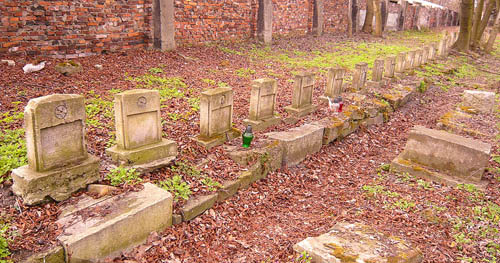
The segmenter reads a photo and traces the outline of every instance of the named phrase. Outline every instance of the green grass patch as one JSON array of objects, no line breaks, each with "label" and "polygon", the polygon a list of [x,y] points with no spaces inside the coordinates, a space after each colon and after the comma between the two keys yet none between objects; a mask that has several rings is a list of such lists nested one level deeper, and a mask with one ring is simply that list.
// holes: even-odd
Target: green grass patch
[{"label": "green grass patch", "polygon": [[179,175],[175,175],[171,178],[167,179],[163,181],[158,182],[158,186],[167,191],[171,192],[174,196],[174,200],[176,201],[180,199],[188,200],[190,195],[192,194],[189,184],[182,180],[182,177]]},{"label": "green grass patch", "polygon": [[17,129],[11,130],[7,129],[7,130],[0,131],[0,183],[6,179],[5,177],[1,177],[11,170],[27,164],[27,152],[25,138],[25,133],[24,129]]},{"label": "green grass patch", "polygon": [[140,176],[140,173],[135,169],[131,168],[119,167],[118,167],[113,169],[106,175],[106,179],[110,180],[110,184],[113,186],[117,186],[123,184],[136,184],[142,182],[142,179],[138,176]]}]

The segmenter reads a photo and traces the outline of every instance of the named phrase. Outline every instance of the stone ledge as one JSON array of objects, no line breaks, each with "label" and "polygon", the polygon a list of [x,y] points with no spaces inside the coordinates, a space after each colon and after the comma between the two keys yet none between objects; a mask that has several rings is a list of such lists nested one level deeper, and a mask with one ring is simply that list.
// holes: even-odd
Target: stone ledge
[{"label": "stone ledge", "polygon": [[209,209],[214,205],[216,201],[218,196],[216,192],[215,194],[212,194],[203,196],[199,196],[190,198],[181,210],[183,221],[188,221],[193,219],[204,212]]},{"label": "stone ledge", "polygon": [[287,112],[297,118],[300,118],[305,116],[316,111],[317,109],[317,105],[308,105],[308,106],[301,108],[295,108],[291,106],[288,106],[284,108],[286,112]]},{"label": "stone ledge", "polygon": [[270,127],[278,125],[281,123],[281,119],[275,116],[269,118],[260,120],[253,120],[247,119],[243,120],[243,123],[246,125],[244,126],[251,125],[254,132],[265,130]]},{"label": "stone ledge", "polygon": [[47,250],[43,252],[33,255],[26,259],[21,261],[23,263],[64,263],[66,262],[65,255],[63,247],[59,245],[59,246],[54,247]]},{"label": "stone ledge", "polygon": [[12,187],[13,192],[23,198],[23,202],[28,205],[35,205],[47,201],[51,198],[57,201],[62,201],[71,197],[71,194],[83,188],[86,188],[88,184],[94,183],[100,179],[99,172],[99,160],[96,156],[89,155],[89,157],[80,164],[65,167],[49,171],[41,172],[37,172],[30,169],[28,165],[17,168],[12,171],[12,176],[14,183]]},{"label": "stone ledge", "polygon": [[208,137],[203,136],[199,135],[195,137],[191,138],[195,141],[200,145],[205,147],[209,149],[216,146],[221,145],[227,141],[229,141],[241,136],[241,132],[237,129],[233,128],[228,131],[222,134],[216,136]]}]

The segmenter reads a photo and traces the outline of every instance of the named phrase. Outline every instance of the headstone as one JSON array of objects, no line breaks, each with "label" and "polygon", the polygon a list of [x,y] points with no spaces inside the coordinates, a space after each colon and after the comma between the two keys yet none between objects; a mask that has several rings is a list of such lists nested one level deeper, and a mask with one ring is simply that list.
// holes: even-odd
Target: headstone
[{"label": "headstone", "polygon": [[481,188],[481,178],[489,160],[491,149],[491,145],[483,142],[442,131],[429,129],[421,126],[415,126],[410,132],[408,140],[404,150],[398,157],[392,161],[391,169],[401,172],[407,172],[416,176],[434,180],[445,184],[454,185],[462,183],[468,183],[477,185]]},{"label": "headstone", "polygon": [[422,50],[421,66],[422,65],[427,64],[428,60],[428,48],[426,47],[425,46]]},{"label": "headstone", "polygon": [[422,49],[418,49],[415,51],[414,66],[415,68],[420,66],[421,65],[422,57]]},{"label": "headstone", "polygon": [[384,67],[385,61],[382,59],[377,59],[374,61],[374,65],[372,71],[372,81],[379,82],[382,80],[383,75],[384,71]]},{"label": "headstone", "polygon": [[99,159],[87,153],[85,137],[85,108],[83,96],[74,94],[57,94],[31,99],[25,109],[25,122],[28,165],[20,167],[12,171],[14,193],[21,196],[28,205],[36,204],[51,199],[61,201],[69,198],[71,194],[99,179]]},{"label": "headstone", "polygon": [[437,55],[439,58],[445,58],[446,54],[446,43],[445,39],[441,39],[439,42],[438,46],[438,50]]},{"label": "headstone", "polygon": [[368,65],[364,62],[355,65],[355,69],[352,82],[353,88],[356,91],[362,90],[365,87],[366,79]]},{"label": "headstone", "polygon": [[285,107],[285,110],[296,117],[302,117],[316,110],[317,106],[312,104],[312,98],[314,89],[316,73],[305,73],[301,73],[295,74],[294,83],[294,87],[292,99],[292,105]]},{"label": "headstone", "polygon": [[328,71],[327,79],[327,83],[324,96],[321,96],[320,99],[325,100],[327,100],[327,97],[332,98],[332,99],[342,95],[343,89],[343,78],[345,74],[346,70],[342,68],[329,68]]},{"label": "headstone", "polygon": [[402,73],[404,72],[406,67],[405,65],[407,53],[405,52],[401,52],[396,56],[396,60],[395,71],[397,73]]},{"label": "headstone", "polygon": [[106,150],[107,154],[111,156],[112,160],[117,164],[121,166],[131,166],[141,171],[156,169],[169,164],[177,156],[177,144],[173,141],[162,138],[162,133],[160,103],[160,96],[158,90],[138,89],[126,91],[115,95],[114,102],[116,133],[116,139],[117,145],[111,147]]},{"label": "headstone", "polygon": [[273,5],[272,0],[259,0],[258,19],[257,27],[258,35],[259,39],[266,44],[272,44],[272,36],[273,30],[272,32],[273,22]]},{"label": "headstone", "polygon": [[232,88],[222,87],[205,91],[201,93],[200,108],[200,134],[193,139],[201,145],[209,148],[220,145],[229,140],[231,140],[241,135],[240,131],[232,127],[233,103],[233,92]]},{"label": "headstone", "polygon": [[298,243],[293,246],[294,251],[299,254],[306,252],[312,258],[311,262],[322,263],[361,262],[379,262],[418,263],[423,262],[424,257],[422,253],[418,248],[414,248],[406,241],[399,237],[391,236],[375,230],[371,227],[358,223],[337,222],[330,231],[322,235],[315,237],[309,237]]},{"label": "headstone", "polygon": [[416,53],[413,49],[413,51],[408,51],[406,56],[405,65],[405,70],[412,70],[414,67],[415,52]]},{"label": "headstone", "polygon": [[394,76],[396,61],[396,56],[388,56],[385,61],[385,77],[391,78],[395,77]]},{"label": "headstone", "polygon": [[250,105],[249,118],[244,120],[245,125],[251,125],[254,131],[259,131],[264,130],[271,126],[279,124],[281,120],[274,114],[275,110],[277,90],[277,81],[273,79],[257,79],[252,82],[252,88],[250,101]]},{"label": "headstone", "polygon": [[435,43],[431,43],[428,48],[429,58],[430,61],[434,61],[436,57],[436,50]]},{"label": "headstone", "polygon": [[496,109],[494,108],[499,106],[495,102],[495,92],[491,92],[474,90],[466,90],[464,92],[462,106],[465,107],[470,108],[479,112],[484,113],[490,113]]}]

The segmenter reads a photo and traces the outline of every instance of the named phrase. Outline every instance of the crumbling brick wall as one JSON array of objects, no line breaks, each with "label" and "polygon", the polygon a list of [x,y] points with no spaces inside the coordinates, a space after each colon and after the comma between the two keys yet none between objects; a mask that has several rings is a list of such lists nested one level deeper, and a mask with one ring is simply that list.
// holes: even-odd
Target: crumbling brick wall
[{"label": "crumbling brick wall", "polygon": [[348,19],[348,15],[349,1],[343,0],[325,0],[323,4],[324,4],[324,17],[325,25],[324,23],[325,31],[326,32],[339,33],[343,33],[347,32],[348,27],[347,23]]}]

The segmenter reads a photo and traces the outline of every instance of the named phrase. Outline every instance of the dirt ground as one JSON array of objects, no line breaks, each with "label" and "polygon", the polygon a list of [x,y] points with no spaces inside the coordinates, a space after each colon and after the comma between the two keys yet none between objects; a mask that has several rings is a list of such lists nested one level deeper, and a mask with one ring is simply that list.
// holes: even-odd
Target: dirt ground
[{"label": "dirt ground", "polygon": [[[322,234],[338,221],[362,222],[382,231],[407,239],[424,253],[425,262],[476,262],[487,259],[491,262],[500,257],[499,208],[500,161],[494,157],[499,155],[499,112],[463,121],[470,129],[490,130],[480,134],[456,133],[492,143],[493,153],[484,179],[489,184],[484,192],[465,186],[459,189],[385,171],[386,166],[404,147],[408,130],[416,124],[436,129],[440,119],[460,102],[462,92],[467,89],[484,89],[499,93],[500,41],[496,50],[493,54],[451,54],[448,60],[423,67],[407,78],[424,78],[429,89],[393,114],[386,124],[362,130],[322,148],[320,152],[310,156],[296,167],[275,172],[190,222],[174,226],[161,233],[152,234],[147,243],[119,257],[114,261],[161,262],[295,262],[297,255],[292,252],[292,246],[306,237]],[[382,40],[360,35],[351,40],[340,36],[307,37],[279,40],[270,48],[254,43],[242,43],[181,48],[173,52],[139,51],[103,55],[75,60],[84,66],[83,73],[67,77],[56,72],[53,67],[62,60],[46,59],[51,63],[41,72],[23,74],[22,65],[35,59],[24,57],[5,57],[16,61],[16,67],[0,66],[0,111],[3,115],[0,125],[4,131],[22,128],[22,118],[15,117],[31,98],[56,93],[83,93],[87,99],[87,114],[91,114],[87,129],[89,151],[102,159],[101,183],[110,183],[104,178],[109,171],[109,159],[103,151],[113,143],[112,95],[117,92],[138,87],[160,89],[165,99],[162,105],[163,130],[166,137],[178,141],[180,153],[174,167],[185,167],[179,170],[169,167],[144,175],[143,182],[158,182],[179,173],[189,184],[194,195],[210,192],[210,188],[190,173],[198,173],[219,182],[234,178],[242,168],[227,156],[222,146],[207,150],[196,145],[190,138],[199,133],[196,99],[203,90],[220,86],[234,87],[234,126],[243,130],[242,120],[247,118],[251,80],[264,77],[277,78],[279,89],[277,112],[283,117],[287,117],[284,107],[291,103],[292,73],[301,70],[319,71],[314,97],[315,104],[325,88],[325,68],[339,64],[348,69],[351,76],[354,64],[363,61],[372,64],[375,58],[415,48],[415,43],[428,43],[436,40],[437,32],[401,32],[388,35]],[[0,189],[1,223],[8,224],[11,235],[9,245],[14,260],[33,251],[39,251],[57,243],[55,237],[62,231],[54,223],[62,204],[53,202],[42,206],[28,207],[10,191],[11,180],[7,171]],[[328,116],[324,103],[318,112],[293,125],[283,124],[265,131],[283,130]],[[124,192],[135,188],[128,185],[120,185]],[[174,205],[178,209],[184,201],[180,200]],[[96,69],[95,64],[103,65],[103,70]],[[263,138],[262,133],[257,133],[256,138]]]}]

